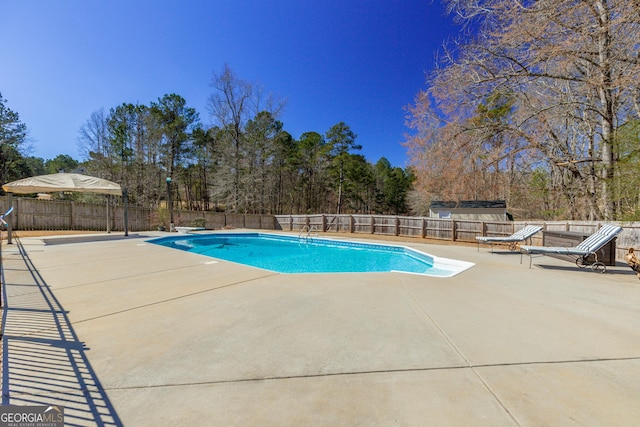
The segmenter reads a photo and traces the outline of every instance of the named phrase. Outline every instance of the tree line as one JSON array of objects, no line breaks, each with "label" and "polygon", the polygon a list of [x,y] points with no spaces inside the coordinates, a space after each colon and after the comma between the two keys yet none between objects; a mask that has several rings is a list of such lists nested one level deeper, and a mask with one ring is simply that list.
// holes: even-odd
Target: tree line
[{"label": "tree line", "polygon": [[[0,136],[0,163],[3,183],[28,176],[81,169],[86,173],[116,182],[128,190],[129,202],[141,206],[155,208],[165,205],[170,196],[174,207],[193,210],[214,210],[235,213],[269,213],[273,214],[335,212],[405,214],[409,212],[407,197],[414,178],[410,170],[392,166],[384,157],[372,165],[359,152],[362,147],[356,143],[357,136],[345,122],[339,122],[322,134],[314,131],[306,132],[295,140],[278,118],[284,103],[267,95],[260,86],[238,79],[227,65],[220,74],[214,74],[211,84],[213,90],[208,100],[209,117],[214,124],[207,127],[201,123],[199,113],[177,94],[168,94],[147,105],[124,103],[106,111],[102,109],[95,111],[79,129],[79,147],[84,158],[80,163],[66,154],[47,161],[21,155],[20,148],[26,140],[26,127],[0,96],[2,132]],[[72,197],[86,198],[91,196],[77,195]]]},{"label": "tree line", "polygon": [[[611,220],[640,220],[640,104],[640,8],[635,0],[542,0],[537,2],[505,0],[445,0],[449,10],[463,28],[460,38],[444,44],[436,67],[407,110],[409,169],[394,168],[384,159],[370,165],[361,154],[355,133],[342,121],[322,133],[311,131],[293,139],[278,119],[283,104],[256,85],[237,78],[227,66],[212,78],[207,117],[214,125],[204,127],[197,112],[177,94],[166,95],[148,105],[126,104],[93,113],[81,129],[80,144],[85,158],[82,164],[90,174],[114,180],[129,188],[133,203],[155,207],[166,201],[166,178],[173,180],[171,199],[187,208],[259,213],[365,212],[426,214],[431,200],[504,200],[516,218]],[[3,181],[24,173],[38,161],[21,157],[15,141],[26,129],[4,125],[9,111],[3,106],[0,166]]]},{"label": "tree line", "polygon": [[464,26],[464,36],[445,45],[440,54],[438,66],[428,77],[426,88],[420,91],[408,109],[407,120],[413,131],[407,142],[416,176],[416,192],[411,204],[419,212],[432,199],[506,199],[513,213],[524,218],[615,219],[637,220],[640,216],[640,82],[640,8],[634,0],[544,0],[535,2],[506,0],[447,0],[448,11]]}]

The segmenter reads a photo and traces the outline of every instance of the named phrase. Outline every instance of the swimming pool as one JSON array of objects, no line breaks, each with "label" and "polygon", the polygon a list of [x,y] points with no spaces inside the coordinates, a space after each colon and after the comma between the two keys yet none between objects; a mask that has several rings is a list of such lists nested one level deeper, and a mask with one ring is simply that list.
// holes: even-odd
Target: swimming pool
[{"label": "swimming pool", "polygon": [[252,266],[282,273],[327,273],[350,272],[386,272],[395,271],[441,277],[450,277],[473,266],[472,263],[435,257],[403,246],[383,245],[318,238],[311,238],[259,233],[213,233],[207,234],[164,237],[150,240],[151,243]]}]

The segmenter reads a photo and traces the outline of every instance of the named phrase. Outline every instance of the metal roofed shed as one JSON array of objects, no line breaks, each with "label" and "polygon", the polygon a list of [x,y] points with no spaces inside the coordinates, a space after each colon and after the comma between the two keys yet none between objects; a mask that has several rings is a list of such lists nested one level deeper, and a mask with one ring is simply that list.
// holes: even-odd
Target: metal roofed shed
[{"label": "metal roofed shed", "polygon": [[462,220],[497,221],[508,221],[506,201],[502,200],[495,200],[489,201],[475,200],[473,201],[435,201],[431,202],[430,207],[429,217],[434,218]]}]

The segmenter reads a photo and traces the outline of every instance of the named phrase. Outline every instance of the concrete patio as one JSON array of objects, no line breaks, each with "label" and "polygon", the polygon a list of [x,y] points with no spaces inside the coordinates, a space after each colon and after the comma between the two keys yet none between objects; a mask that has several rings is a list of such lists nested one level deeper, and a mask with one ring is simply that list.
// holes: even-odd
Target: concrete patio
[{"label": "concrete patio", "polygon": [[[606,274],[593,273],[552,257],[535,258],[533,269],[517,254],[483,248],[426,244],[417,239],[402,243],[434,255],[477,263],[474,267],[448,280],[400,273],[284,275],[170,249],[145,242],[151,234],[124,238],[65,238],[45,244],[43,238],[21,238],[12,245],[3,245],[4,292],[2,389],[4,405],[64,405],[67,425],[144,426],[176,425],[203,426],[463,426],[470,425],[503,426],[631,426],[640,421],[640,282],[627,266],[609,267]],[[330,237],[359,239],[358,235],[326,235]]]}]

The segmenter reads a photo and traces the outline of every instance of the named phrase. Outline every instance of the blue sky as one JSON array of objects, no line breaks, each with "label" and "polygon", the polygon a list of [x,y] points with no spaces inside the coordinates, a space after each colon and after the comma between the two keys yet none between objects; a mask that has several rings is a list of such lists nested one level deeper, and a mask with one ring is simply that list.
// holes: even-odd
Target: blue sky
[{"label": "blue sky", "polygon": [[308,131],[323,133],[342,120],[358,135],[356,142],[364,147],[362,152],[371,163],[385,156],[396,166],[406,166],[406,151],[401,145],[406,132],[404,108],[424,86],[425,74],[434,66],[438,49],[458,31],[438,0],[273,0],[269,1],[247,0],[112,0],[108,1],[66,0],[0,0],[0,94],[28,127],[33,156],[49,159],[64,153],[81,160],[77,138],[79,129],[96,109],[109,109],[125,102],[148,104],[169,93],[177,93],[199,112],[202,124],[212,124],[206,101],[213,91],[210,85],[213,73],[220,73],[226,63],[240,79],[260,83],[267,91],[288,101],[280,119],[295,138]]}]

